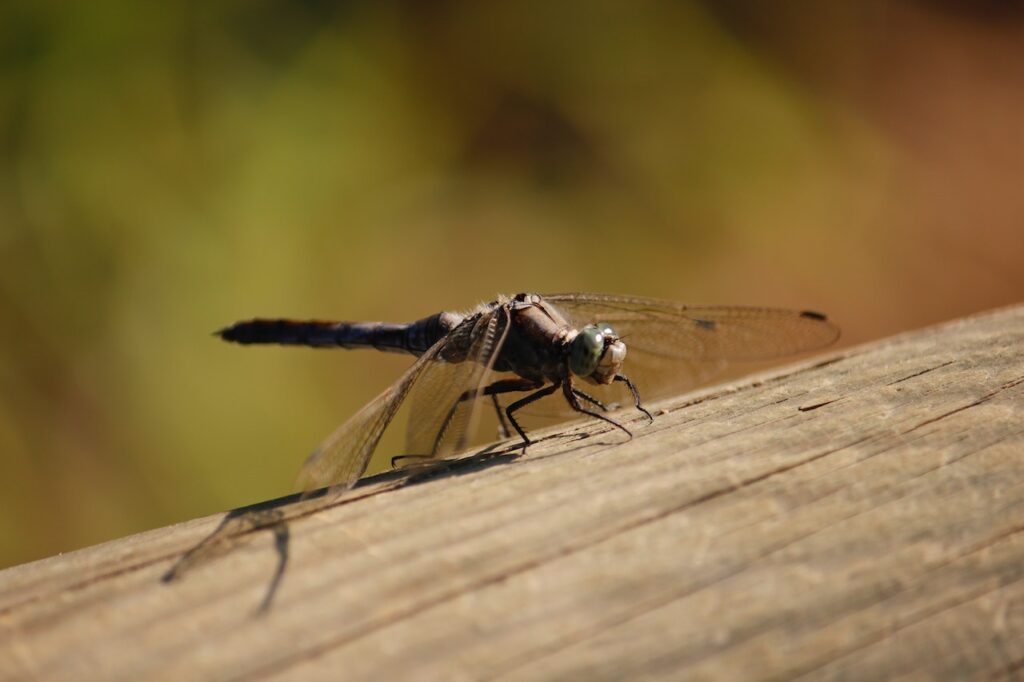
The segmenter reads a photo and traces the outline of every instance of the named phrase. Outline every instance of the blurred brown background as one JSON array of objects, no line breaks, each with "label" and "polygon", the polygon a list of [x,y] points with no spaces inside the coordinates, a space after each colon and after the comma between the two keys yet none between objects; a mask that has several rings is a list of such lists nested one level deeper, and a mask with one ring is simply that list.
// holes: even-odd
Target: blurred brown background
[{"label": "blurred brown background", "polygon": [[[1024,14],[1016,2],[516,2],[298,2],[146,3],[100,0],[90,3],[7,2],[0,12],[0,567],[287,493],[304,456],[339,423],[399,375],[408,359],[377,354],[228,346],[209,336],[214,329],[251,315],[404,320],[493,298],[498,292],[572,290],[632,293],[694,302],[758,304],[826,310],[844,329],[843,343],[856,343],[1017,301],[1024,291]],[[381,447],[386,454],[400,449],[400,426]]]}]

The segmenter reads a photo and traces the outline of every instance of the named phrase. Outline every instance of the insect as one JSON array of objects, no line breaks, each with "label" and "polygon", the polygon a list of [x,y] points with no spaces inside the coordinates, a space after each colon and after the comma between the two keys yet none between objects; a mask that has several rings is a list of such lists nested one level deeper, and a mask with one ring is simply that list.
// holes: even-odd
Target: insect
[{"label": "insect", "polygon": [[[641,297],[578,293],[544,295],[521,293],[511,297],[502,296],[467,313],[443,312],[409,323],[296,321],[283,319],[255,319],[237,323],[218,332],[223,339],[243,344],[280,344],[318,347],[369,348],[413,354],[419,358],[398,380],[339,427],[308,458],[299,477],[304,491],[331,485],[343,490],[352,486],[365,471],[375,447],[401,405],[409,399],[412,408],[407,433],[408,454],[439,459],[465,447],[482,402],[489,399],[507,436],[506,419],[526,447],[531,441],[516,415],[524,408],[560,391],[563,409],[603,421],[631,435],[629,428],[608,414],[613,406],[606,396],[611,386],[624,386],[636,410],[653,421],[640,396],[659,396],[670,390],[680,391],[706,380],[731,360],[762,360],[828,346],[840,333],[821,313],[750,307],[695,306]],[[513,394],[513,400],[502,409],[498,396]]]}]

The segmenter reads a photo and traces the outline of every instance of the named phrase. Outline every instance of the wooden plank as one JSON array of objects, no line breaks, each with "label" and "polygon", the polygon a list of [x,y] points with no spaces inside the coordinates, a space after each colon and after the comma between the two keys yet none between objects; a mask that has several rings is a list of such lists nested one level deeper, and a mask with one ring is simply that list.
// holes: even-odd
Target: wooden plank
[{"label": "wooden plank", "polygon": [[[341,498],[277,502],[233,516],[194,520],[0,572],[0,680],[165,679],[867,679],[991,679],[1024,677],[1024,307],[1017,307],[876,343],[666,403],[653,426],[637,426],[632,442],[594,422],[551,431],[522,458],[477,459],[406,485],[395,475],[375,478]],[[220,525],[220,530],[166,583],[161,577]],[[284,556],[288,560],[270,606],[260,611]]]}]

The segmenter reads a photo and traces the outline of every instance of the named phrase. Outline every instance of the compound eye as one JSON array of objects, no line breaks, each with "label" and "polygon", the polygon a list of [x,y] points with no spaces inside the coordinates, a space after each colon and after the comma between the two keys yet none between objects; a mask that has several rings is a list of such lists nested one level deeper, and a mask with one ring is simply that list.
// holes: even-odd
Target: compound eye
[{"label": "compound eye", "polygon": [[618,337],[612,326],[608,323],[604,322],[597,322],[594,326],[597,330],[601,332],[604,337],[612,339],[617,339]]},{"label": "compound eye", "polygon": [[604,350],[604,341],[605,337],[601,330],[595,325],[586,325],[572,341],[569,363],[572,373],[581,377],[588,377],[597,367]]}]

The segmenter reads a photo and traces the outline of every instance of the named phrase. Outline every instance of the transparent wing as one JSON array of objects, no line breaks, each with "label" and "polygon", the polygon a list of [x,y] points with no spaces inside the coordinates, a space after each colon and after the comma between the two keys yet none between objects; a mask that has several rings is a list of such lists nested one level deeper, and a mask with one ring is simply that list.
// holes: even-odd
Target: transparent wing
[{"label": "transparent wing", "polygon": [[630,352],[636,349],[648,354],[675,359],[692,360],[762,360],[793,354],[827,346],[838,338],[839,329],[817,313],[768,308],[719,306],[689,306],[669,301],[636,297],[578,293],[543,296],[559,309],[575,324],[608,321],[626,341]]},{"label": "transparent wing", "polygon": [[474,430],[480,391],[486,386],[508,330],[509,314],[506,306],[500,305],[476,318],[469,319],[449,334],[436,362],[422,375],[412,391],[410,416],[407,429],[406,454],[427,455],[433,457],[444,457],[464,448]]},{"label": "transparent wing", "polygon": [[[572,293],[547,295],[543,298],[556,307],[576,326],[597,322],[609,322],[627,345],[625,373],[633,378],[645,398],[681,391],[703,383],[725,368],[730,361],[760,361],[803,352],[827,346],[839,337],[839,329],[820,314],[780,309],[731,306],[689,306],[674,302],[647,298],[597,294]],[[595,392],[601,395],[610,394],[607,389],[596,387]]]},{"label": "transparent wing", "polygon": [[420,357],[398,380],[339,427],[307,458],[299,475],[298,486],[301,491],[309,491],[330,485],[338,492],[352,487],[364,472],[376,446],[383,433],[412,387],[428,368],[437,365],[436,359],[444,347],[444,338]]},{"label": "transparent wing", "polygon": [[[408,436],[409,454],[442,455],[464,445],[467,427],[471,426],[476,400],[458,400],[468,390],[471,394],[484,385],[505,337],[508,324],[508,311],[503,307],[497,307],[465,322],[423,354],[402,377],[338,428],[309,457],[301,470],[298,484],[301,490],[308,491],[330,485],[337,491],[350,489],[364,472],[380,438],[407,396],[412,395]],[[446,420],[448,424],[438,439]]]}]

